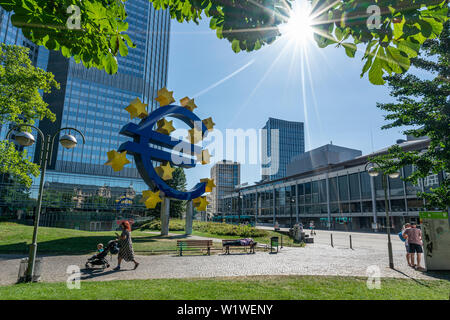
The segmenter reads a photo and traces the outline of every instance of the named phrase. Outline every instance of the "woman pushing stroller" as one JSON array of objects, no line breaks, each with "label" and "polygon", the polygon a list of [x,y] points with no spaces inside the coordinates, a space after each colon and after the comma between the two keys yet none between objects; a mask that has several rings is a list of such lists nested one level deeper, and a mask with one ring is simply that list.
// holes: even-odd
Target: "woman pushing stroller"
[{"label": "woman pushing stroller", "polygon": [[135,263],[134,270],[140,265],[135,259],[134,253],[131,236],[131,227],[128,221],[123,221],[120,225],[122,229],[121,235],[116,233],[120,248],[118,254],[118,266],[113,270],[120,270],[120,267],[122,260],[128,261],[126,262],[132,261]]}]

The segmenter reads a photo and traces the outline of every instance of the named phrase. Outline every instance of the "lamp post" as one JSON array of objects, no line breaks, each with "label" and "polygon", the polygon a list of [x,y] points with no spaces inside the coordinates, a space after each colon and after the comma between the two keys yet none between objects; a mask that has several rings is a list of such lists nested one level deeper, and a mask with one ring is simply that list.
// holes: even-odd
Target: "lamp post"
[{"label": "lamp post", "polygon": [[388,240],[388,246],[389,266],[392,270],[394,268],[392,248],[391,238],[390,231],[390,223],[389,208],[387,190],[387,176],[393,179],[397,179],[400,175],[400,171],[396,171],[391,173],[387,173],[376,167],[374,163],[370,162],[366,164],[365,169],[371,177],[377,177],[381,172],[382,176],[382,183],[384,191],[385,205],[386,221],[386,225]]},{"label": "lamp post", "polygon": [[291,200],[290,203],[291,201],[290,214],[290,228],[292,228],[292,219],[293,211],[295,207],[295,198],[291,196]]},{"label": "lamp post", "polygon": [[237,203],[238,209],[238,225],[240,225],[241,219],[241,211],[243,208],[243,197],[241,194],[241,189],[249,184],[247,183],[242,183],[244,184],[235,185],[234,187],[235,193],[237,190],[238,194],[238,205]]},{"label": "lamp post", "polygon": [[[40,180],[37,207],[34,222],[33,236],[29,254],[27,273],[25,282],[29,282],[33,281],[34,272],[37,249],[37,235],[41,210],[43,191],[46,170],[47,164],[51,165],[52,152],[56,136],[63,130],[73,130],[77,132],[82,136],[83,144],[85,143],[85,137],[79,130],[69,127],[59,129],[53,136],[50,135],[44,136],[43,132],[38,128],[32,125],[25,124],[21,124],[9,130],[6,136],[7,141],[14,130],[18,131],[23,127],[29,127],[35,129],[41,137],[42,143],[39,159],[41,175]],[[20,145],[25,147],[33,145],[36,141],[33,135],[28,132],[19,132],[15,134],[14,140]],[[64,148],[71,149],[77,145],[77,139],[70,133],[62,136],[59,141]]]}]

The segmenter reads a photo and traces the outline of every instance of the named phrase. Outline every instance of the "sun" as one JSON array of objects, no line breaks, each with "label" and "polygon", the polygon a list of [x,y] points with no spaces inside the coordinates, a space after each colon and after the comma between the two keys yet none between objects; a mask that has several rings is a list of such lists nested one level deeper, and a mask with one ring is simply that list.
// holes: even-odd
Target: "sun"
[{"label": "sun", "polygon": [[307,1],[295,1],[292,8],[289,13],[289,16],[286,23],[282,24],[279,29],[283,37],[284,37],[289,41],[295,42],[298,45],[304,46],[311,42],[313,38],[313,19],[311,16],[311,7]]}]

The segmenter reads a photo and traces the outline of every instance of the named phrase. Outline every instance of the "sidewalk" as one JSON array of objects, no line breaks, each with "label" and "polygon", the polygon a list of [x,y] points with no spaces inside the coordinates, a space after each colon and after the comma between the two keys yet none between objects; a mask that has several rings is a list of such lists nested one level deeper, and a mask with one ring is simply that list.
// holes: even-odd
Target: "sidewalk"
[{"label": "sidewalk", "polygon": [[[394,249],[394,263],[398,271],[389,269],[387,255],[385,251],[361,248],[354,250],[343,248],[333,248],[328,245],[315,244],[302,248],[285,247],[277,255],[259,251],[255,254],[233,254],[229,255],[215,254],[210,256],[196,255],[189,255],[181,257],[174,255],[136,256],[140,264],[138,270],[133,270],[133,263],[123,263],[121,271],[112,271],[111,268],[104,271],[89,271],[83,270],[85,262],[89,256],[43,256],[42,281],[49,282],[66,282],[68,275],[66,271],[68,266],[75,265],[81,267],[81,280],[98,281],[144,279],[165,278],[195,278],[204,277],[208,278],[238,276],[265,275],[319,275],[356,276],[367,277],[367,267],[379,267],[381,277],[411,278],[418,279],[436,279],[435,275],[418,272],[407,266],[404,256],[404,250]],[[25,256],[11,255],[0,255],[0,285],[14,284],[17,279],[20,260]],[[114,256],[111,266],[115,267],[118,256]]]}]

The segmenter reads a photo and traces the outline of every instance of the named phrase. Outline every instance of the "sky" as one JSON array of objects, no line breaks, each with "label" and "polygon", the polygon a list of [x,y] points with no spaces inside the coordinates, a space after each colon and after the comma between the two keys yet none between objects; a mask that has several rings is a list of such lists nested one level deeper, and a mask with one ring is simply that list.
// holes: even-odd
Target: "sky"
[{"label": "sky", "polygon": [[[261,129],[269,117],[305,122],[305,151],[311,150],[328,143],[360,150],[366,154],[393,144],[397,139],[404,138],[400,129],[381,130],[381,126],[386,123],[383,116],[384,112],[376,107],[377,102],[392,102],[388,87],[372,85],[366,77],[359,78],[363,66],[362,53],[358,52],[355,58],[347,57],[343,48],[330,47],[323,49],[318,48],[313,40],[305,40],[303,46],[297,46],[286,36],[281,37],[274,43],[266,46],[255,52],[241,52],[237,54],[232,51],[230,43],[226,40],[217,38],[214,31],[209,29],[209,21],[205,18],[199,24],[171,22],[168,86],[177,101],[185,96],[194,97],[198,107],[194,112],[202,119],[212,117],[217,129],[224,133],[226,129]],[[186,174],[189,188],[194,186],[199,180],[210,176],[211,163],[186,170]],[[261,178],[260,164],[249,164],[241,165],[241,183],[246,182],[251,184]]]}]

